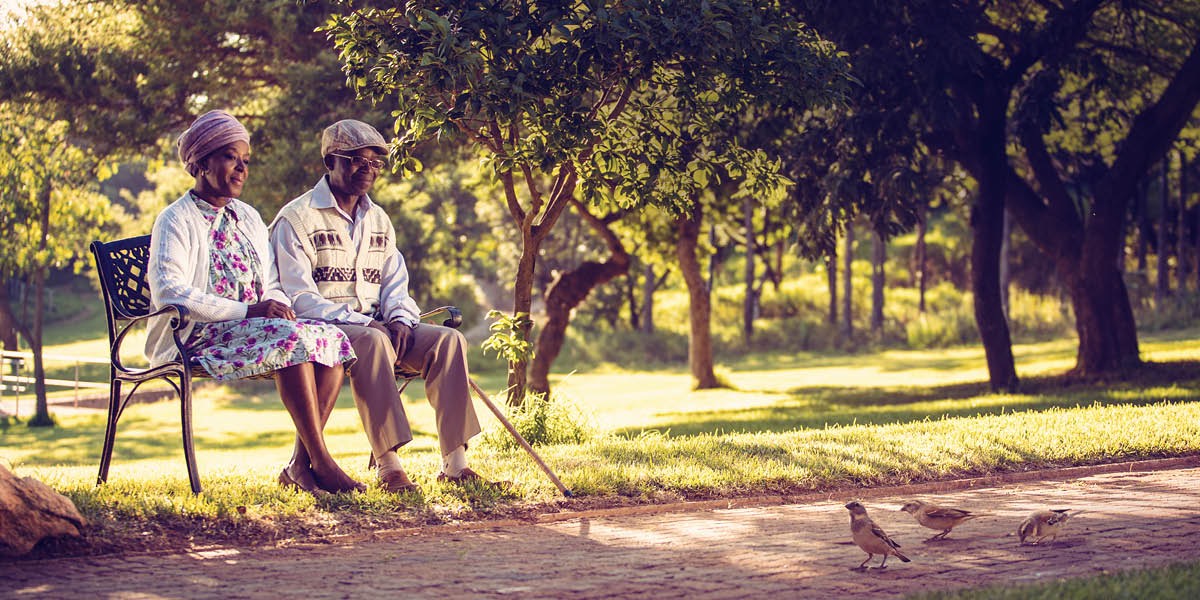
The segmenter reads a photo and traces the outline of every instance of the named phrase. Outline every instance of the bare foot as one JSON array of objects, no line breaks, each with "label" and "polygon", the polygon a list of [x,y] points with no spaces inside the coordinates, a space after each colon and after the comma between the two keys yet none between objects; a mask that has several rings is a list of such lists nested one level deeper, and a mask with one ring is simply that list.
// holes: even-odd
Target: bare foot
[{"label": "bare foot", "polygon": [[293,487],[311,494],[316,497],[324,496],[330,494],[326,490],[322,489],[317,483],[313,473],[309,465],[301,465],[297,463],[291,463],[281,471],[279,478],[280,484],[286,487]]},{"label": "bare foot", "polygon": [[366,486],[350,477],[334,463],[331,468],[320,469],[315,465],[313,465],[312,473],[317,484],[321,489],[333,493],[351,492],[352,491],[361,492],[367,490]]}]

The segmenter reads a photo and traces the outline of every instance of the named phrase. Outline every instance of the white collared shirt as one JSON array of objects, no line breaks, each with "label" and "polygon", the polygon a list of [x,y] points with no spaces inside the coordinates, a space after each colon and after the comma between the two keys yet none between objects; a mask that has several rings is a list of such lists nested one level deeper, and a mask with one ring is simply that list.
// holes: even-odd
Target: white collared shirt
[{"label": "white collared shirt", "polygon": [[[322,320],[327,322],[369,325],[374,316],[353,311],[348,304],[330,301],[322,296],[312,275],[312,264],[291,224],[285,219],[277,219],[271,230],[271,244],[274,249],[280,284],[290,298],[297,317]],[[409,274],[402,254],[397,250],[385,259],[381,273],[380,310],[383,322],[400,321],[413,327],[419,320],[419,308],[408,292]],[[358,200],[353,216],[346,214],[337,203],[328,184],[327,177],[323,176],[311,191],[311,206],[318,208],[334,208],[343,219],[352,247],[357,248],[364,234],[365,216],[375,205],[366,194]]]}]

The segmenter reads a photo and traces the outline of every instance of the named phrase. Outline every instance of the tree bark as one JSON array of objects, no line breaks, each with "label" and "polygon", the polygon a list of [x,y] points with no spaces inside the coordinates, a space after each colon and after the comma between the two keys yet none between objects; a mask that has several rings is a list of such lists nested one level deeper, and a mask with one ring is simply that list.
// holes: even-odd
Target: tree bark
[{"label": "tree bark", "polygon": [[915,256],[916,266],[913,270],[917,280],[916,284],[918,288],[918,311],[923,315],[926,311],[927,260],[926,239],[926,221],[928,212],[926,204],[922,203],[919,212],[916,228],[916,235]]},{"label": "tree bark", "polygon": [[1170,294],[1170,257],[1168,229],[1169,191],[1169,172],[1168,163],[1165,157],[1160,166],[1159,210],[1156,229],[1156,273],[1155,304],[1157,309],[1161,310],[1166,299]]},{"label": "tree bark", "polygon": [[825,264],[826,268],[829,299],[827,321],[832,327],[838,325],[838,258],[835,244],[828,252],[825,257]]},{"label": "tree bark", "polygon": [[744,343],[749,349],[753,338],[756,307],[755,265],[756,251],[756,241],[753,217],[754,202],[749,196],[743,200],[743,224],[745,239],[745,255],[743,317],[742,330]]},{"label": "tree bark", "polygon": [[18,351],[19,343],[16,324],[16,319],[10,307],[9,286],[7,280],[0,280],[0,343],[5,351]]},{"label": "tree bark", "polygon": [[845,231],[842,280],[843,285],[842,304],[842,319],[841,336],[848,342],[853,338],[853,332],[852,299],[853,295],[852,274],[852,266],[854,250],[854,222],[847,222]]},{"label": "tree bark", "polygon": [[1006,100],[1009,94],[997,92],[986,83],[979,100],[979,130],[975,136],[976,154],[979,158],[975,175],[979,188],[972,211],[971,226],[973,233],[973,243],[971,260],[975,318],[985,352],[991,390],[1015,392],[1019,383],[1016,372],[1009,329],[1001,298],[1000,281],[1000,255],[1003,238],[1008,161],[1006,150]]},{"label": "tree bark", "polygon": [[1189,273],[1188,246],[1185,242],[1188,238],[1187,227],[1186,158],[1183,151],[1177,153],[1180,162],[1178,180],[1179,193],[1176,213],[1175,234],[1176,290],[1181,296],[1186,293],[1189,283]]},{"label": "tree bark", "polygon": [[877,334],[882,331],[884,322],[885,269],[887,253],[885,239],[876,229],[873,233],[872,262],[872,299],[871,326],[872,332]]},{"label": "tree bark", "polygon": [[709,289],[703,278],[700,263],[697,257],[703,210],[698,198],[693,198],[690,212],[676,219],[677,243],[677,257],[689,296],[689,366],[695,389],[711,389],[721,387],[715,375],[712,353],[711,326],[711,311]]},{"label": "tree bark", "polygon": [[1012,219],[1007,209],[1004,213],[1002,239],[1000,253],[999,282],[1002,308],[1006,321],[1010,318],[1009,288],[1011,279],[1010,257],[1011,241]]},{"label": "tree bark", "polygon": [[584,205],[576,201],[571,202],[584,220],[606,243],[611,254],[605,262],[586,261],[571,271],[561,274],[549,288],[545,296],[546,312],[546,321],[538,335],[536,349],[529,373],[528,388],[536,393],[549,394],[551,390],[549,380],[550,368],[561,351],[572,310],[585,300],[594,288],[628,272],[630,257],[617,237],[602,220],[591,214]]},{"label": "tree bark", "polygon": [[[29,339],[30,350],[33,355],[36,402],[35,416],[28,422],[29,426],[49,427],[55,424],[48,411],[48,406],[44,362],[42,354],[43,346],[43,324],[45,308],[45,288],[48,266],[38,264],[31,277],[34,289],[35,309]],[[50,179],[46,178],[39,196],[41,229],[39,245],[39,250],[44,253],[48,247],[52,191]]]}]

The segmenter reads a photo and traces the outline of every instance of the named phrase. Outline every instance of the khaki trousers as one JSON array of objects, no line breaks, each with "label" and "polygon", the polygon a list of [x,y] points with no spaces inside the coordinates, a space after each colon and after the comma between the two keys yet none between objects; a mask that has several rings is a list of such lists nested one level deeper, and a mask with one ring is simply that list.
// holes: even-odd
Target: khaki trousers
[{"label": "khaki trousers", "polygon": [[[423,379],[427,399],[433,408],[442,456],[448,455],[481,431],[470,395],[466,354],[467,342],[457,329],[422,323],[415,328],[408,348],[398,364],[408,370],[419,372]],[[382,332],[370,327],[346,324],[336,324],[348,337],[358,359],[349,370],[352,391],[373,455],[380,456],[409,442],[414,438],[400,398],[393,370],[397,360],[390,338]]]}]

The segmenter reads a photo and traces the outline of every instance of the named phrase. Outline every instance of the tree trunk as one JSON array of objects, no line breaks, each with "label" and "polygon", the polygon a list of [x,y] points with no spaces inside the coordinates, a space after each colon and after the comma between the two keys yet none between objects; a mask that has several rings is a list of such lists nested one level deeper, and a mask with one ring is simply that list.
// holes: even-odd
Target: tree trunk
[{"label": "tree trunk", "polygon": [[[34,416],[27,425],[44,427],[53,426],[54,422],[48,411],[48,406],[44,364],[42,353],[43,345],[43,324],[45,308],[45,292],[47,272],[49,267],[38,264],[31,277],[33,285],[35,309],[30,329],[32,334],[29,340],[30,350],[33,355],[36,402],[36,411]],[[39,195],[41,215],[39,249],[43,254],[48,247],[52,191],[48,177]]]},{"label": "tree trunk", "polygon": [[1178,207],[1176,213],[1175,257],[1176,263],[1176,288],[1181,296],[1186,293],[1189,279],[1188,245],[1184,242],[1188,239],[1187,225],[1186,157],[1183,152],[1179,150],[1178,157],[1180,162],[1178,179],[1179,195]]},{"label": "tree trunk", "polygon": [[884,321],[884,298],[886,281],[885,270],[887,252],[886,251],[886,243],[882,235],[876,229],[873,233],[872,264],[872,297],[871,328],[873,333],[878,334],[882,332]]},{"label": "tree trunk", "polygon": [[838,260],[836,244],[828,251],[825,257],[825,264],[826,268],[829,299],[827,321],[832,327],[838,324]]},{"label": "tree trunk", "polygon": [[743,223],[745,239],[745,256],[743,317],[742,330],[744,343],[749,348],[752,342],[756,309],[755,272],[756,243],[753,216],[754,200],[747,196],[743,201]]},{"label": "tree trunk", "polygon": [[926,310],[927,261],[926,236],[927,205],[922,204],[920,208],[917,223],[915,255],[917,267],[913,270],[916,275],[918,291],[918,307],[919,313],[924,314]]},{"label": "tree trunk", "polygon": [[610,258],[604,262],[585,261],[574,270],[561,274],[547,291],[545,299],[547,319],[539,334],[529,374],[529,387],[532,391],[549,395],[550,391],[549,374],[551,366],[561,351],[572,310],[585,300],[593,289],[628,272],[630,258],[617,236],[608,229],[607,224],[589,213],[585,206],[573,201],[576,210],[594,231],[604,239],[610,251]]},{"label": "tree trunk", "polygon": [[843,285],[842,304],[843,302],[842,315],[843,321],[841,331],[842,338],[848,342],[853,338],[853,325],[852,302],[853,293],[852,276],[852,266],[854,251],[854,222],[847,222],[845,231],[842,280]]},{"label": "tree trunk", "polygon": [[654,304],[653,300],[654,294],[660,283],[654,271],[653,265],[647,264],[644,268],[644,279],[642,289],[641,314],[641,320],[639,331],[644,334],[651,335],[655,332],[655,324],[653,316],[653,308]]},{"label": "tree trunk", "polygon": [[1009,292],[1011,277],[1010,258],[1011,244],[1012,219],[1007,209],[1004,213],[1002,239],[1000,253],[999,281],[1000,288],[1002,308],[1006,321],[1010,318]]},{"label": "tree trunk", "polygon": [[0,280],[0,345],[4,350],[11,351],[17,351],[19,347],[18,337],[16,323],[16,319],[11,309],[8,280]]},{"label": "tree trunk", "polygon": [[1133,211],[1137,230],[1136,253],[1136,267],[1139,278],[1144,282],[1148,282],[1148,254],[1150,242],[1149,235],[1151,227],[1148,214],[1148,182],[1143,179],[1137,187],[1135,199],[1136,205]]},{"label": "tree trunk", "polygon": [[1169,262],[1168,219],[1169,200],[1168,185],[1169,170],[1165,156],[1161,164],[1160,177],[1159,212],[1157,220],[1156,235],[1157,242],[1155,250],[1157,259],[1155,296],[1155,304],[1157,309],[1161,310],[1166,299],[1170,292],[1170,269]]},{"label": "tree trunk", "polygon": [[980,132],[977,140],[979,189],[972,212],[971,227],[974,235],[971,260],[975,318],[985,351],[991,389],[995,391],[1016,391],[1018,383],[1009,330],[1001,299],[1000,280],[1000,253],[1002,244],[1008,169],[1005,128],[1005,94],[985,94],[980,113]]},{"label": "tree trunk", "polygon": [[697,198],[693,198],[690,213],[680,217],[676,220],[677,240],[677,256],[689,296],[689,366],[694,382],[695,389],[710,389],[720,387],[713,365],[711,331],[711,311],[709,289],[703,278],[700,263],[697,257],[703,210]]}]

